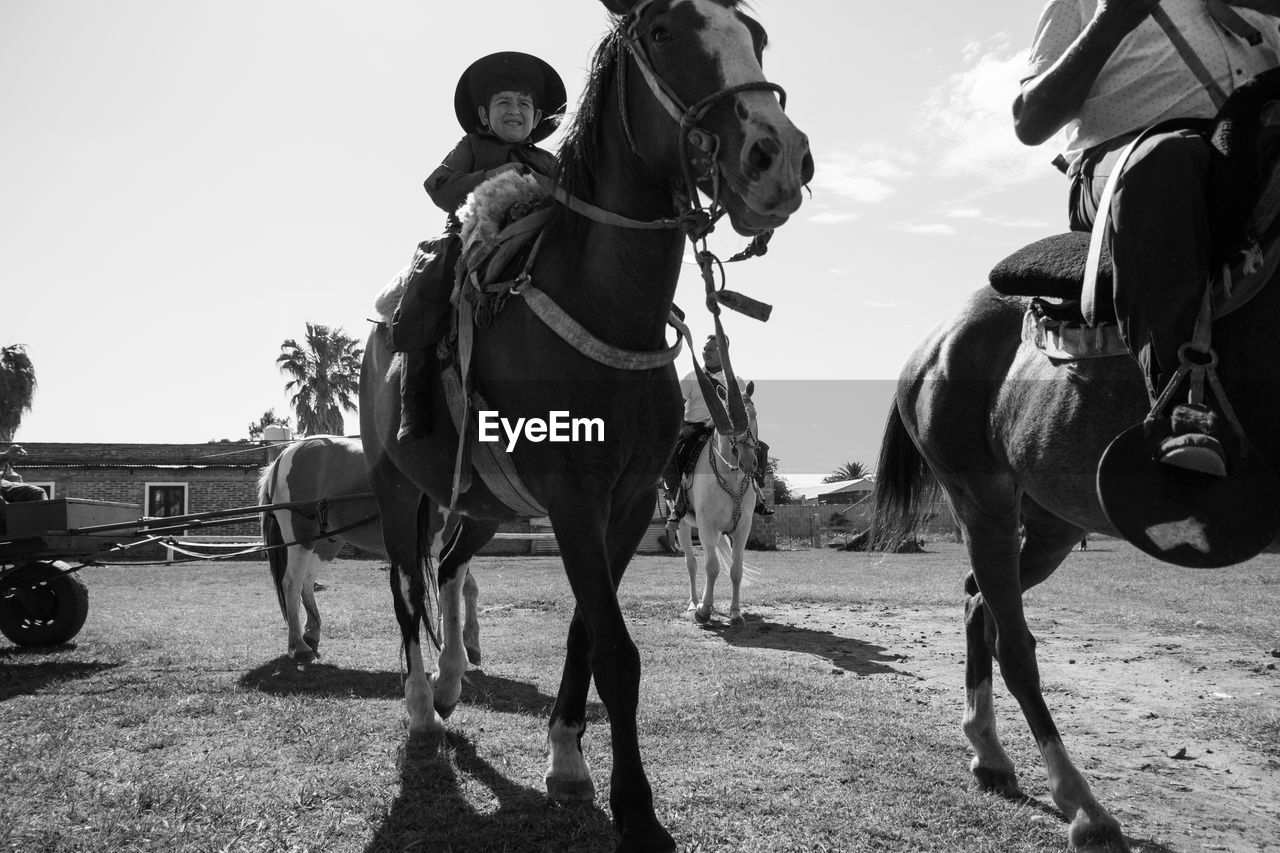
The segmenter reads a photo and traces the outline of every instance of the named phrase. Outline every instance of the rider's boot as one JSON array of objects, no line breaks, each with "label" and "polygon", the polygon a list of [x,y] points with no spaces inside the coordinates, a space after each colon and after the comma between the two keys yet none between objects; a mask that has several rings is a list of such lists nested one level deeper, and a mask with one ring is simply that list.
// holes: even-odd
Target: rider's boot
[{"label": "rider's boot", "polygon": [[1184,403],[1174,407],[1167,426],[1167,434],[1159,436],[1155,458],[1160,463],[1215,476],[1227,475],[1226,453],[1222,443],[1217,436],[1219,432],[1219,416],[1204,404]]},{"label": "rider's boot", "polygon": [[430,394],[431,360],[426,349],[411,349],[401,353],[402,362],[400,375],[401,409],[400,425],[397,435],[397,441],[402,444],[420,440],[430,433]]}]

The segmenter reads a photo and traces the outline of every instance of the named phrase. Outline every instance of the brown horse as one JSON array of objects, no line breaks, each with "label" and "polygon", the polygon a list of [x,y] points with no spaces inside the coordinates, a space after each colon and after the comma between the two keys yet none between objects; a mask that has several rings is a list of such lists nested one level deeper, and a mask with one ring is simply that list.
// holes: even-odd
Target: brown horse
[{"label": "brown horse", "polygon": [[[1024,617],[1022,593],[1049,577],[1088,530],[1118,536],[1099,503],[1094,480],[1099,461],[1112,438],[1144,418],[1149,406],[1140,369],[1127,355],[1057,363],[1020,337],[1027,301],[982,290],[919,344],[904,366],[886,429],[876,476],[877,540],[888,543],[904,536],[940,484],[964,534],[972,570],[966,581],[966,709],[963,728],[976,753],[970,768],[983,787],[1007,793],[1018,791],[1014,767],[997,738],[992,701],[993,655],[1006,684],[1022,708],[1046,763],[1053,799],[1070,822],[1069,840],[1077,848],[1125,849],[1119,823],[1099,804],[1069,757],[1042,696],[1033,639]],[[1248,306],[1214,323],[1214,346],[1235,364],[1257,364],[1267,377],[1222,376],[1229,397],[1263,459],[1277,461],[1279,432],[1250,425],[1275,424],[1279,399],[1271,376],[1280,364],[1280,341],[1271,329],[1280,314],[1280,290],[1274,280]]]},{"label": "brown horse", "polygon": [[[996,733],[992,696],[993,658],[1023,711],[1046,765],[1052,798],[1070,822],[1068,835],[1072,848],[1127,849],[1118,823],[1095,798],[1068,755],[1041,692],[1034,642],[1024,617],[1022,593],[1049,577],[1088,531],[1117,535],[1170,562],[1210,568],[1244,560],[1277,543],[1276,470],[1280,457],[1280,335],[1280,241],[1280,70],[1265,73],[1236,90],[1221,110],[1209,139],[1214,150],[1209,185],[1216,262],[1232,265],[1211,287],[1213,357],[1197,360],[1206,365],[1223,365],[1213,395],[1222,410],[1233,409],[1241,452],[1227,478],[1184,472],[1153,462],[1140,441],[1149,406],[1142,373],[1120,346],[1102,346],[1105,334],[1079,327],[1069,335],[1099,358],[1072,359],[1023,330],[1029,301],[982,289],[919,344],[902,369],[877,468],[875,540],[885,546],[909,534],[940,486],[964,534],[972,570],[966,581],[966,709],[963,728],[975,752],[970,768],[983,787],[1006,793],[1017,792],[1016,772]],[[1087,235],[1061,235],[1041,243],[1055,247],[1061,298],[1078,289]]]},{"label": "brown horse", "polygon": [[[796,210],[813,168],[806,137],[788,119],[760,67],[766,33],[734,0],[601,0],[620,20],[597,50],[583,100],[560,154],[557,188],[595,208],[557,206],[530,272],[536,286],[602,345],[648,356],[663,350],[685,239],[675,220],[691,209],[687,174],[723,207],[736,231],[750,236],[780,227]],[[517,288],[490,324],[476,329],[470,374],[492,410],[505,419],[548,419],[554,411],[602,423],[604,435],[590,442],[520,441],[509,454],[525,486],[553,523],[567,577],[577,604],[569,629],[561,683],[549,724],[550,760],[545,783],[553,798],[591,799],[595,790],[581,749],[587,692],[592,678],[609,715],[613,757],[610,804],[623,851],[674,850],[674,841],[656,817],[636,731],[641,661],[618,604],[616,588],[650,520],[657,480],[675,441],[681,415],[680,390],[672,364],[626,371],[583,354],[535,316],[530,291]],[[361,431],[385,531],[394,600],[409,669],[405,690],[411,734],[438,733],[459,697],[464,660],[457,619],[443,626],[438,676],[427,680],[419,639],[420,626],[428,625],[419,517],[426,503],[450,504],[458,437],[438,383],[431,417],[436,433],[420,443],[397,445],[399,369],[380,326],[369,337],[361,383]],[[445,548],[438,571],[442,605],[456,599],[459,574],[503,519],[516,515],[477,477],[455,504],[464,517]],[[637,220],[659,227],[635,228]]]}]

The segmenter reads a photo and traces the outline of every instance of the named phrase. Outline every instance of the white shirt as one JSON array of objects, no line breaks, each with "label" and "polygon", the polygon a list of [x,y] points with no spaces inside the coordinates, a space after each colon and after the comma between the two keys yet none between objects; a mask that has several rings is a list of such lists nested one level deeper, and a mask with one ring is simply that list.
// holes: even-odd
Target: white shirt
[{"label": "white shirt", "polygon": [[[1064,128],[1065,139],[1064,156],[1073,163],[1083,151],[1115,137],[1174,118],[1212,118],[1217,112],[1208,94],[1159,25],[1149,16],[1125,38],[1104,66],[1077,117]],[[1257,48],[1221,28],[1208,12],[1203,0],[1163,0],[1161,5],[1215,80],[1227,94],[1254,76],[1280,64],[1280,21],[1252,10],[1235,8],[1237,13],[1260,31],[1264,41]],[[1098,0],[1050,0],[1042,11],[1028,60],[1026,81],[1046,71],[1067,49],[1095,14]]]},{"label": "white shirt", "polygon": [[[684,421],[711,425],[713,420],[697,379],[696,372],[690,371],[681,380],[681,391],[685,402]],[[753,404],[746,398],[748,381],[742,377],[738,375],[737,382],[744,399],[748,413],[754,413]],[[722,371],[709,372],[709,376],[724,385],[725,377]]]}]

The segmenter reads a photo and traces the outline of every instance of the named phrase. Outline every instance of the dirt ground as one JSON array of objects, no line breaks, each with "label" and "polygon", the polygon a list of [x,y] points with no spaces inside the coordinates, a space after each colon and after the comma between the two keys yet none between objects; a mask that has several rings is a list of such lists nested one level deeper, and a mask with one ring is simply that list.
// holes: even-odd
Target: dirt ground
[{"label": "dirt ground", "polygon": [[[1029,623],[1038,640],[1037,650],[1046,697],[1067,747],[1099,799],[1120,822],[1136,851],[1280,851],[1280,758],[1275,754],[1274,723],[1280,704],[1280,659],[1215,633],[1210,625],[1192,635],[1176,636],[1096,625],[1098,620],[1054,609],[1047,618],[1028,611]],[[889,670],[919,678],[920,689],[937,694],[941,703],[959,704],[965,652],[956,608],[846,608],[807,604],[803,606],[755,606],[734,645],[778,646],[777,655],[804,654],[815,667],[835,667],[872,678]],[[1014,700],[998,681],[996,702],[1003,741],[1030,740],[1030,732]],[[1048,805],[1043,765],[1018,767],[1022,789]],[[1251,749],[1249,730],[1272,731],[1268,743]]]}]

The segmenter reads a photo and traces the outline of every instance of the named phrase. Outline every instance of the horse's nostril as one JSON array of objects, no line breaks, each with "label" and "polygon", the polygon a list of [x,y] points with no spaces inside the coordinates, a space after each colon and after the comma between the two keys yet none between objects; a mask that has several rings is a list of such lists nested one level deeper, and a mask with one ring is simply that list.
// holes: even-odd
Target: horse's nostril
[{"label": "horse's nostril", "polygon": [[771,168],[776,158],[781,152],[781,147],[777,141],[769,136],[757,141],[748,152],[746,167],[749,174],[754,178],[767,171]]},{"label": "horse's nostril", "polygon": [[801,184],[809,184],[813,178],[815,169],[813,157],[810,153],[806,153],[802,161],[801,170]]}]

